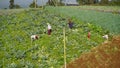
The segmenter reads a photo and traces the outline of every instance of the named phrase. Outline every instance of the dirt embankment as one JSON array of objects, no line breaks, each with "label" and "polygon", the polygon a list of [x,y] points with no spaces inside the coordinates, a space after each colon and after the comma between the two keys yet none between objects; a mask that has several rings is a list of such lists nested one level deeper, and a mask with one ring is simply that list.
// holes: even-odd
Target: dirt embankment
[{"label": "dirt embankment", "polygon": [[68,64],[67,63],[67,68],[120,68],[120,36],[117,36],[113,38],[112,41],[110,41],[106,43],[104,43],[100,45],[99,46],[92,49],[89,53],[83,54],[80,56],[81,57],[73,61]]}]

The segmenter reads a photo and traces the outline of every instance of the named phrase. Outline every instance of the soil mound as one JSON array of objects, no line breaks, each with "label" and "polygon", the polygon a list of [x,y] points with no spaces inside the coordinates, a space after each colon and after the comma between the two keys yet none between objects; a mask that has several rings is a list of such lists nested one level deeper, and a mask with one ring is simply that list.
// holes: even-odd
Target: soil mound
[{"label": "soil mound", "polygon": [[67,68],[120,68],[120,36],[114,36],[112,40],[104,43],[94,48],[88,53],[83,54],[77,59],[73,61],[68,64],[67,63]]}]

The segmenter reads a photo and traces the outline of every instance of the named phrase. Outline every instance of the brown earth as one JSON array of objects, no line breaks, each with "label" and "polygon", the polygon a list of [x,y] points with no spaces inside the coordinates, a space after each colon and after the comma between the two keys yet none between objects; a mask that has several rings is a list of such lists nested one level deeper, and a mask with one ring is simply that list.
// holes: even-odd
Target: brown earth
[{"label": "brown earth", "polygon": [[77,59],[73,61],[68,64],[67,63],[67,68],[120,68],[120,36],[114,36],[112,40],[106,43],[104,43],[92,49],[89,53],[85,53],[83,54]]}]

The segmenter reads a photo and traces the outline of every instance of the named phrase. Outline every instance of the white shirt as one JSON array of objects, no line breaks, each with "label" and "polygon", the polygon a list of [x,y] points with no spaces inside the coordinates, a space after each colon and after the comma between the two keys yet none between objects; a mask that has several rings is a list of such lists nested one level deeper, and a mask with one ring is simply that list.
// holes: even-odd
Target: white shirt
[{"label": "white shirt", "polygon": [[36,35],[31,35],[31,39],[34,40],[38,39],[35,37],[39,37]]},{"label": "white shirt", "polygon": [[104,39],[108,40],[108,35],[104,35],[103,38],[106,38]]},{"label": "white shirt", "polygon": [[51,25],[49,23],[48,25],[48,29],[51,29]]}]

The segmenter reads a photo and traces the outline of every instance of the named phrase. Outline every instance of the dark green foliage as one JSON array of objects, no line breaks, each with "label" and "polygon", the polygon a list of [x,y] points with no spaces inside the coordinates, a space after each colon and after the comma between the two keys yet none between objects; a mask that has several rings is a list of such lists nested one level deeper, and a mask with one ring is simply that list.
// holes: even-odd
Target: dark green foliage
[{"label": "dark green foliage", "polygon": [[22,7],[21,6],[17,4],[13,6],[17,9]]},{"label": "dark green foliage", "polygon": [[48,0],[47,4],[48,3],[50,5],[54,5],[55,6],[54,2],[52,1],[54,0]]},{"label": "dark green foliage", "polygon": [[63,6],[65,4],[61,2],[63,1],[61,0],[48,0],[47,5],[54,6]]},{"label": "dark green foliage", "polygon": [[14,8],[14,0],[10,0],[9,2],[10,2],[9,8],[12,9]]},{"label": "dark green foliage", "polygon": [[37,8],[38,6],[35,1],[37,0],[33,0],[33,2],[28,6],[31,8]]},{"label": "dark green foliage", "polygon": [[111,6],[115,5],[119,6],[120,5],[120,1],[118,0],[110,0],[112,1],[106,0],[77,0],[77,2],[81,5],[113,5]]}]

